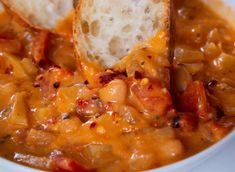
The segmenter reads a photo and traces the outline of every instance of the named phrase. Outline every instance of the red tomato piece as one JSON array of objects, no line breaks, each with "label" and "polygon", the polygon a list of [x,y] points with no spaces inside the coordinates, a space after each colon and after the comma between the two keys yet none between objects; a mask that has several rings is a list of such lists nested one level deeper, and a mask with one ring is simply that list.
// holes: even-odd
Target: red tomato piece
[{"label": "red tomato piece", "polygon": [[33,56],[34,59],[36,63],[40,63],[41,61],[45,60],[45,49],[48,37],[48,32],[42,31],[40,31],[33,40],[32,52]]},{"label": "red tomato piece", "polygon": [[172,100],[169,91],[165,88],[163,88],[160,82],[155,80],[149,80],[146,84],[138,83],[133,82],[130,87],[130,99],[133,105],[134,104],[141,112],[145,112],[151,115],[156,116],[160,116],[166,113],[167,109],[171,107],[172,105]]},{"label": "red tomato piece", "polygon": [[65,69],[57,68],[53,67],[48,70],[43,74],[37,77],[37,83],[38,85],[42,90],[43,95],[47,98],[51,99],[56,96],[57,90],[58,90],[60,86],[66,85],[72,82],[73,80],[73,74],[69,71]]},{"label": "red tomato piece", "polygon": [[209,119],[210,117],[209,104],[207,100],[205,88],[202,82],[200,81],[194,81],[190,83],[185,91],[179,98],[179,107],[181,111],[187,112],[191,112],[197,114],[199,118],[204,119]]},{"label": "red tomato piece", "polygon": [[91,172],[95,170],[89,170],[79,164],[74,160],[66,157],[60,156],[56,156],[58,157],[54,157],[55,170],[53,171],[58,172]]}]

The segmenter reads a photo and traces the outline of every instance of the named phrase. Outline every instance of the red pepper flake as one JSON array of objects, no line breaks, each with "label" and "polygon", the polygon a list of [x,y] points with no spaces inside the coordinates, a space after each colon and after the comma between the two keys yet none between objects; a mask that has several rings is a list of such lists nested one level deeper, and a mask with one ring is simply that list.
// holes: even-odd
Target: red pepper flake
[{"label": "red pepper flake", "polygon": [[94,122],[93,121],[90,125],[90,129],[91,129],[95,128],[97,124]]},{"label": "red pepper flake", "polygon": [[148,88],[150,90],[152,90],[153,89],[153,85],[151,83]]},{"label": "red pepper flake", "polygon": [[55,156],[57,157],[53,157],[53,159],[52,159],[55,165],[55,169],[52,171],[59,172],[93,172],[96,170],[90,170],[86,168],[81,165],[76,161],[73,159],[67,157],[61,156]]},{"label": "red pepper flake", "polygon": [[54,117],[53,117],[49,119],[48,119],[47,123],[50,125],[52,125],[56,123],[57,121],[58,120]]},{"label": "red pepper flake", "polygon": [[88,85],[89,83],[86,79],[84,82],[85,85]]},{"label": "red pepper flake", "polygon": [[12,65],[11,65],[7,66],[7,68],[5,70],[5,74],[12,74],[13,70],[14,69]]},{"label": "red pepper flake", "polygon": [[57,89],[60,87],[60,82],[55,82],[53,85],[54,88]]},{"label": "red pepper flake", "polygon": [[214,80],[210,80],[207,85],[210,87],[213,87],[217,85],[218,83],[218,81]]},{"label": "red pepper flake", "polygon": [[136,78],[134,79],[142,79],[143,78],[141,73],[139,71],[135,71],[134,77]]},{"label": "red pepper flake", "polygon": [[77,101],[77,105],[80,107],[84,108],[85,107],[89,104],[89,100],[85,100],[79,99]]},{"label": "red pepper flake", "polygon": [[117,77],[121,75],[122,75],[124,74],[118,71],[113,71],[112,73],[108,72],[106,72],[102,75],[99,77],[99,82],[102,84],[107,84],[113,80]]},{"label": "red pepper flake", "polygon": [[43,75],[40,75],[35,79],[39,81],[43,80],[44,76],[43,78]]},{"label": "red pepper flake", "polygon": [[150,55],[146,56],[150,59],[153,57]]},{"label": "red pepper flake", "polygon": [[36,88],[40,87],[40,84],[36,82],[37,83],[35,83],[32,85]]}]

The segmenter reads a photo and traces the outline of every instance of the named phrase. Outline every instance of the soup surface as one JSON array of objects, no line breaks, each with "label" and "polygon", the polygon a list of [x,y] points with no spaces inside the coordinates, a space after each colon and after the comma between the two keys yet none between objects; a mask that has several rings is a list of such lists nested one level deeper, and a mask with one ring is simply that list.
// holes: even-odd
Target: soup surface
[{"label": "soup surface", "polygon": [[1,14],[0,19],[0,137],[0,156],[22,164],[40,169],[54,171],[137,171],[155,168],[181,160],[199,152],[220,140],[235,127],[235,32],[230,26],[197,0],[174,0],[175,10],[175,42],[171,86],[169,86],[169,65],[167,60],[161,59],[161,53],[156,53],[152,46],[161,47],[163,43],[164,33],[159,33],[149,46],[139,50],[131,55],[124,66],[118,66],[113,69],[101,69],[96,66],[82,64],[75,57],[72,39],[33,29],[29,27],[17,17],[9,13]]}]

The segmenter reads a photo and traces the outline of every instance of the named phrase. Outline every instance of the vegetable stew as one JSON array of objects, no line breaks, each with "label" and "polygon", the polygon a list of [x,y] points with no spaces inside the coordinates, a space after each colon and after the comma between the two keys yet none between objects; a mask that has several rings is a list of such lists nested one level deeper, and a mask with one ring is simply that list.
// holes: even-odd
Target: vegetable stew
[{"label": "vegetable stew", "polygon": [[197,0],[174,0],[175,10],[175,43],[171,87],[169,72],[170,64],[160,56],[166,52],[156,52],[156,49],[161,50],[165,33],[161,32],[147,47],[131,54],[125,64],[111,69],[103,69],[91,64],[86,65],[75,58],[72,38],[55,35],[44,31],[32,29],[13,14],[6,12],[0,16],[0,136],[0,156],[25,165],[44,170],[55,171],[81,172],[90,171],[137,171],[160,167],[186,158],[203,150],[220,140],[235,127],[235,31],[224,21]]}]

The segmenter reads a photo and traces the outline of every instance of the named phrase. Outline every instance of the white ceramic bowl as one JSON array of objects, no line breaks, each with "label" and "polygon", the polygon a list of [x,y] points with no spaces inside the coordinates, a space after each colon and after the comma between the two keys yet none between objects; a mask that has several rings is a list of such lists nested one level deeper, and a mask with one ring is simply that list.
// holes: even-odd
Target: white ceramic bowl
[{"label": "white ceramic bowl", "polygon": [[[208,158],[213,159],[217,157],[215,156],[220,156],[219,153],[220,152],[225,149],[233,143],[234,145],[235,141],[235,131],[234,131],[224,138],[224,139],[205,150],[199,153],[184,160],[159,168],[147,171],[150,172],[185,172],[190,170],[206,161]],[[0,158],[0,172],[43,172],[40,170],[38,170],[23,166],[7,160]],[[235,10],[235,0],[223,0],[228,6]],[[216,0],[205,0],[203,1],[208,1],[208,3],[212,3],[214,1],[218,1]]]}]

